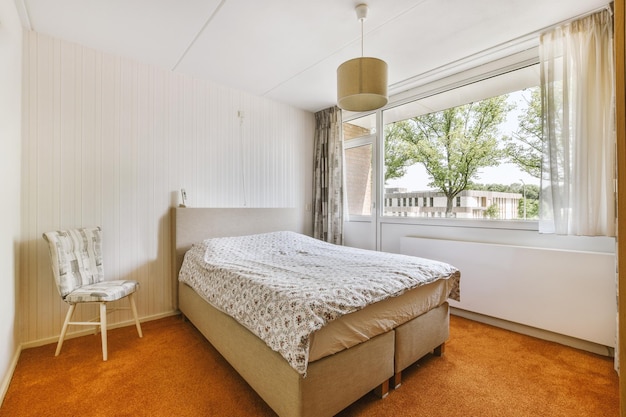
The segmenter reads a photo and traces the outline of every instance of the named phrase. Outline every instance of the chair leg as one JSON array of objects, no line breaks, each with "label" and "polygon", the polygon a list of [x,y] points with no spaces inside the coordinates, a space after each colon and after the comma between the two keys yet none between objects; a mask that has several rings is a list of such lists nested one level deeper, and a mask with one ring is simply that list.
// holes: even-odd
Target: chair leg
[{"label": "chair leg", "polygon": [[143,336],[140,324],[138,317],[136,305],[134,298],[134,294],[132,293],[128,296],[134,318],[138,334],[141,339]]},{"label": "chair leg", "polygon": [[107,361],[108,357],[107,350],[107,322],[106,303],[102,302],[104,303],[100,303],[100,323],[101,331],[102,347],[103,361]]},{"label": "chair leg", "polygon": [[67,313],[59,338],[55,354],[55,357],[59,355],[63,344],[64,338],[66,334],[69,324],[70,321],[75,309],[76,305],[74,304],[70,304],[70,307]]}]

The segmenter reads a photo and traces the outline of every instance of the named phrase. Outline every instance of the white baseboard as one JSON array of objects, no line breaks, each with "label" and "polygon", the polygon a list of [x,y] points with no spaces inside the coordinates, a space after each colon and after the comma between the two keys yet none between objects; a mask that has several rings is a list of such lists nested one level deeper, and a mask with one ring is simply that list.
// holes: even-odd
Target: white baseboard
[{"label": "white baseboard", "polygon": [[[21,348],[25,349],[42,346],[53,343],[57,343],[58,339],[58,335],[55,336],[22,343]],[[140,318],[140,322],[146,322],[180,314],[179,310],[172,310],[170,311]],[[93,329],[89,328],[67,333],[64,340],[93,334]],[[136,323],[131,319],[129,320],[113,324],[112,324],[107,327],[109,330],[133,325]]]},{"label": "white baseboard", "polygon": [[21,352],[21,346],[18,346],[14,354],[8,369],[4,376],[3,380],[1,381],[0,390],[0,407],[3,402],[9,387],[10,383],[18,362]]},{"label": "white baseboard", "polygon": [[605,356],[614,357],[614,348],[576,338],[521,324],[457,308],[451,306],[451,314],[469,319],[475,321],[487,324],[522,334],[553,342]]}]

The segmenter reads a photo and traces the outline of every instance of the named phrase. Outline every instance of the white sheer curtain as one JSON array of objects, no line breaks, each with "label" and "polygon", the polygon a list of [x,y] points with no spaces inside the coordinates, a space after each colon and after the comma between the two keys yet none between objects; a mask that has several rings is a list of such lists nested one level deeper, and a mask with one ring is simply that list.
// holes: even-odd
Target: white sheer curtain
[{"label": "white sheer curtain", "polygon": [[614,189],[615,165],[613,29],[611,14],[607,9],[556,28],[540,37],[540,58],[544,128],[544,150],[542,171],[540,232],[572,235],[615,236],[615,204]]}]

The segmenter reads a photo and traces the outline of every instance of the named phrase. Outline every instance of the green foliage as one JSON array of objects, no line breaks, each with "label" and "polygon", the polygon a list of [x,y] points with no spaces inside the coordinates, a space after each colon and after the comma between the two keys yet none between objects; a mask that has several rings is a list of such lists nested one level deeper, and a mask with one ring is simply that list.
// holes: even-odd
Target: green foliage
[{"label": "green foliage", "polygon": [[496,204],[492,204],[483,212],[483,216],[486,218],[491,219],[498,219],[500,215],[499,208],[500,207]]},{"label": "green foliage", "polygon": [[406,173],[406,168],[415,163],[411,158],[410,148],[411,146],[411,133],[406,121],[385,125],[384,157],[385,169],[385,182],[391,179],[403,177]]},{"label": "green foliage", "polygon": [[506,103],[507,95],[500,96],[400,121],[387,126],[385,131],[386,137],[385,148],[391,151],[385,155],[385,180],[402,176],[407,166],[417,163],[422,163],[431,179],[430,186],[440,190],[447,198],[447,216],[452,214],[452,203],[455,196],[467,188],[472,179],[476,178],[481,168],[498,165],[505,154],[498,147],[499,126],[505,119],[512,106]]},{"label": "green foliage", "polygon": [[515,164],[523,171],[536,178],[541,178],[541,167],[543,147],[542,115],[541,92],[539,86],[530,90],[530,97],[526,111],[518,117],[518,128],[510,138],[505,138],[506,143],[505,148],[506,155],[511,162]]},{"label": "green foliage", "polygon": [[[534,200],[538,202],[540,197],[540,187],[537,185],[527,184],[525,187],[525,194],[526,198],[530,200]],[[521,190],[520,193],[524,194],[524,190]]]},{"label": "green foliage", "polygon": [[[539,219],[539,203],[538,199],[528,199],[520,199],[518,206],[518,217],[521,219]],[[526,204],[526,215],[524,218],[524,201]]]}]

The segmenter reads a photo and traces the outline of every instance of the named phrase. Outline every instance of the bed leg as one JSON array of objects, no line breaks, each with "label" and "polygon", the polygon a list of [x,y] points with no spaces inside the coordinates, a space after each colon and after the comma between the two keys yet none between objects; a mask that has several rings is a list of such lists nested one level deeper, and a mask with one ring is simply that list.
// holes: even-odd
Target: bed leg
[{"label": "bed leg", "polygon": [[385,380],[385,381],[375,388],[374,391],[375,395],[381,399],[386,397],[389,393],[389,380]]},{"label": "bed leg", "polygon": [[394,374],[394,375],[391,379],[391,383],[394,389],[398,389],[401,386],[402,382],[402,375],[401,371]]},{"label": "bed leg", "polygon": [[433,354],[436,356],[440,357],[444,355],[445,351],[445,342],[435,348]]}]

